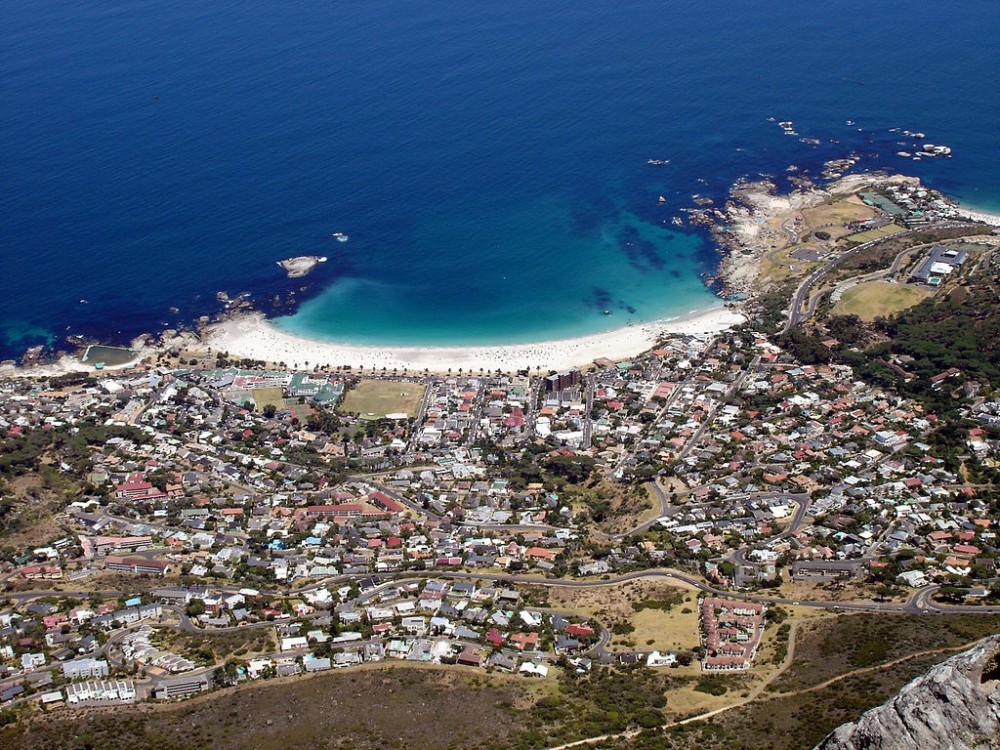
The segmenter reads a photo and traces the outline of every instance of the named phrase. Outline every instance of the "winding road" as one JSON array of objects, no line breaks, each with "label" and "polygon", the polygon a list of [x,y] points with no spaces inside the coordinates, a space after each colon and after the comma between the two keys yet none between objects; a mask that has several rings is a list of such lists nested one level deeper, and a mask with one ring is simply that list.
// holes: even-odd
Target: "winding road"
[{"label": "winding road", "polygon": [[[807,298],[813,285],[820,281],[828,272],[846,260],[884,241],[926,232],[927,228],[906,230],[886,237],[875,239],[851,249],[825,263],[806,277],[799,285],[790,303],[786,321],[780,332],[785,334],[794,326],[811,315],[818,304],[818,300],[810,305],[810,309],[803,313],[802,309],[803,303]],[[959,222],[948,222],[934,227],[934,229],[942,229],[962,227],[979,229],[982,225]],[[898,255],[893,265],[900,259]],[[909,247],[907,251],[914,249]]]}]

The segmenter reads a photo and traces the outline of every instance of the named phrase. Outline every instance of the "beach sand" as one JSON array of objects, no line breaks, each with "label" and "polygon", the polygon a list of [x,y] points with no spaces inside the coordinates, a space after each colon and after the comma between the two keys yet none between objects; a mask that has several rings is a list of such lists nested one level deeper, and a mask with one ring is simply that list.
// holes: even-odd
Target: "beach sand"
[{"label": "beach sand", "polygon": [[970,220],[982,222],[992,227],[1000,227],[1000,214],[996,214],[958,206],[954,212],[957,217],[970,219]]},{"label": "beach sand", "polygon": [[442,372],[462,370],[512,373],[524,369],[556,370],[588,364],[599,358],[619,360],[637,355],[655,346],[660,337],[670,334],[689,334],[718,332],[742,323],[746,319],[739,313],[724,306],[678,319],[626,327],[584,337],[535,343],[489,346],[426,347],[408,346],[353,346],[303,338],[278,330],[259,313],[238,316],[206,328],[202,343],[216,352],[225,352],[231,357],[249,358],[296,368],[335,367],[346,366],[367,371],[400,370]]}]

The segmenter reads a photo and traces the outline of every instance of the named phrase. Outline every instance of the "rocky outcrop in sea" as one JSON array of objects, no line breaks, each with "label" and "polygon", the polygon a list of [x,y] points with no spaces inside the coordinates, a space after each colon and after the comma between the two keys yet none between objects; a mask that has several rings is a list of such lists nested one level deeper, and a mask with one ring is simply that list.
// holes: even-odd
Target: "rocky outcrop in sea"
[{"label": "rocky outcrop in sea", "polygon": [[287,274],[288,278],[300,278],[307,275],[319,264],[327,261],[327,257],[315,256],[297,256],[276,262]]}]

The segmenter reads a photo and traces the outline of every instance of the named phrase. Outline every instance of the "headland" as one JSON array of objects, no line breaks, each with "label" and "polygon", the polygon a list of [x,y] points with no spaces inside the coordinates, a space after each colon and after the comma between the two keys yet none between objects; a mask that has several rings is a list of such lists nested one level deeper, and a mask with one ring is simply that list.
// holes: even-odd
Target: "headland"
[{"label": "headland", "polygon": [[[770,179],[735,183],[724,207],[690,209],[691,223],[708,226],[721,251],[716,285],[728,302],[676,318],[634,324],[584,336],[526,343],[437,346],[370,344],[357,345],[304,337],[281,330],[262,312],[250,309],[247,299],[234,306],[228,301],[221,320],[203,319],[199,331],[167,331],[157,339],[145,335],[130,343],[137,357],[129,363],[107,363],[107,370],[132,365],[152,354],[180,351],[216,354],[297,368],[347,368],[359,371],[471,372],[478,371],[511,373],[524,370],[550,370],[586,366],[598,360],[625,360],[654,348],[669,334],[715,334],[740,324],[760,312],[758,303],[763,295],[840,256],[844,249],[873,238],[972,221],[983,227],[985,235],[1000,224],[1000,216],[964,208],[909,176],[874,172],[847,175],[822,184],[800,179],[793,190],[781,193]],[[6,362],[3,371],[40,375],[92,370],[93,366],[70,354],[46,365],[33,361],[20,368]],[[893,220],[886,208],[906,213]],[[894,205],[887,195],[909,208]]]},{"label": "headland", "polygon": [[922,184],[917,177],[875,171],[850,174],[820,185],[807,180],[798,181],[796,189],[781,194],[771,179],[739,182],[732,188],[729,201],[722,208],[699,212],[699,221],[709,227],[723,254],[719,264],[718,281],[725,295],[745,300],[779,287],[843,253],[847,249],[900,232],[913,233],[967,223],[982,224],[985,233],[1000,225],[1000,216],[963,207],[946,196]]}]

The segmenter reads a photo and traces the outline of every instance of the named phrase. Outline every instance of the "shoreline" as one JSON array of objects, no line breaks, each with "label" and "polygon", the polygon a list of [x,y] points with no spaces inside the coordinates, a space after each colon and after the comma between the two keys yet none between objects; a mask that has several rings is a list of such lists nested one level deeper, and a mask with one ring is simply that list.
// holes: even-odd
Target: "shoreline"
[{"label": "shoreline", "polygon": [[398,370],[445,372],[455,370],[501,372],[510,373],[526,369],[556,370],[588,365],[598,359],[623,360],[653,348],[661,338],[668,335],[701,334],[716,333],[742,323],[746,317],[726,305],[670,320],[656,321],[574,338],[520,344],[419,347],[411,345],[393,346],[370,346],[341,344],[297,336],[277,329],[259,312],[243,314],[206,327],[202,336],[202,345],[215,352],[225,352],[231,357],[247,358],[294,367],[349,367],[363,371]]},{"label": "shoreline", "polygon": [[727,294],[740,294],[749,300],[762,291],[760,277],[762,261],[767,253],[788,244],[792,233],[798,233],[787,224],[804,210],[818,206],[836,196],[854,193],[864,186],[880,186],[888,184],[919,184],[918,178],[876,171],[850,174],[824,184],[815,183],[801,185],[786,193],[779,193],[771,177],[735,184],[724,207],[717,212],[716,221],[709,227],[714,239],[723,251],[718,273]]},{"label": "shoreline", "polygon": [[1000,214],[990,212],[972,208],[968,208],[960,204],[955,207],[955,215],[961,217],[980,222],[993,227],[1000,227]]},{"label": "shoreline", "polygon": [[[828,182],[803,185],[785,193],[778,193],[772,178],[736,183],[724,207],[713,212],[709,227],[715,241],[722,250],[718,274],[726,294],[738,294],[748,301],[763,291],[761,277],[762,261],[767,254],[801,242],[801,231],[796,220],[804,210],[857,193],[864,188],[881,189],[888,185],[924,187],[919,178],[898,173],[873,171],[849,174]],[[964,219],[981,223],[988,229],[1000,227],[1000,215],[966,207],[945,198],[951,205],[940,213],[947,220]]]},{"label": "shoreline", "polygon": [[[300,336],[277,329],[262,311],[231,309],[225,316],[210,323],[203,317],[199,333],[167,329],[158,337],[141,335],[130,343],[137,352],[133,361],[101,368],[106,372],[134,367],[149,357],[174,351],[225,353],[231,358],[244,358],[296,369],[343,368],[364,372],[403,370],[419,372],[484,371],[557,370],[588,365],[599,359],[622,361],[654,348],[662,338],[672,335],[719,333],[746,321],[744,300],[750,304],[762,292],[761,263],[766,253],[798,240],[799,231],[794,220],[802,211],[865,187],[906,184],[920,187],[920,178],[881,171],[854,173],[822,183],[804,180],[786,193],[779,193],[772,178],[739,181],[731,188],[728,200],[719,208],[691,209],[691,225],[707,227],[719,250],[718,271],[708,279],[719,284],[721,295],[742,300],[737,303],[719,301],[719,306],[671,319],[658,320],[576,337],[517,344],[415,345],[346,344]],[[0,364],[0,376],[45,376],[99,371],[81,361],[79,353],[62,355],[53,362],[16,363],[10,360]],[[1000,227],[1000,215],[950,202],[943,215],[971,220],[993,229]],[[321,262],[320,257],[290,259]]]}]

